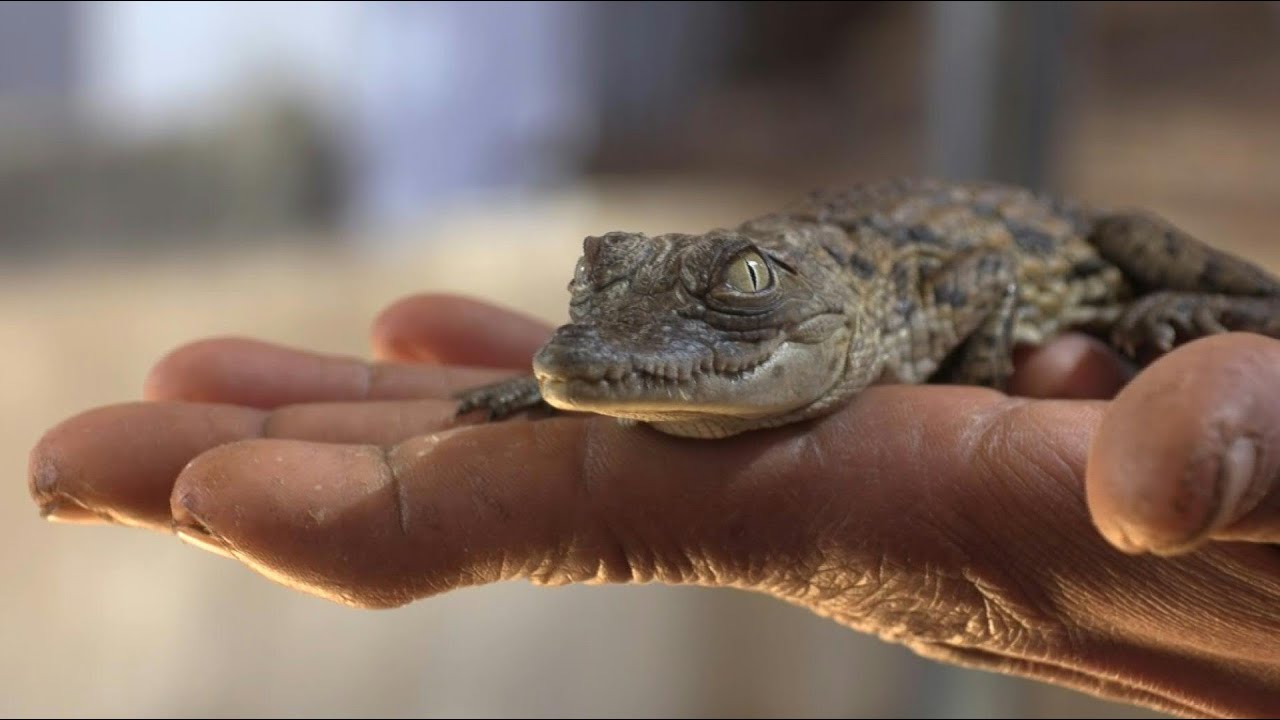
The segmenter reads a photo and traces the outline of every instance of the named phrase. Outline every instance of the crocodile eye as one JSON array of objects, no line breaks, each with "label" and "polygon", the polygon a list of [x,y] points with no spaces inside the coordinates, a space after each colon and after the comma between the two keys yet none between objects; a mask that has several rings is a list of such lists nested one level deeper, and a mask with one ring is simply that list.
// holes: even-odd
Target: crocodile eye
[{"label": "crocodile eye", "polygon": [[747,294],[753,294],[768,289],[772,284],[773,279],[771,271],[768,265],[760,255],[752,250],[737,257],[729,268],[724,279],[733,290]]}]

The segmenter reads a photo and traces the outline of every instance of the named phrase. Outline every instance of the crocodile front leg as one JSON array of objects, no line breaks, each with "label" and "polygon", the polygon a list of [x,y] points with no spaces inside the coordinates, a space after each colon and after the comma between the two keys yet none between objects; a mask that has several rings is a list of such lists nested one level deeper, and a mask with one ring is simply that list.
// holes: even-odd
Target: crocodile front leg
[{"label": "crocodile front leg", "polygon": [[454,396],[460,401],[455,416],[460,417],[478,409],[484,409],[487,421],[501,420],[521,412],[535,410],[551,410],[550,406],[543,401],[536,378],[529,374],[466,390]]},{"label": "crocodile front leg", "polygon": [[[974,385],[1003,389],[1013,372],[1014,331],[1019,299],[1014,258],[1001,249],[977,248],[945,261],[925,255],[902,261],[896,268],[898,305],[889,324],[900,328],[889,333],[900,338],[891,363],[892,378],[900,381]],[[915,267],[907,272],[902,269],[902,262],[912,263]]]}]

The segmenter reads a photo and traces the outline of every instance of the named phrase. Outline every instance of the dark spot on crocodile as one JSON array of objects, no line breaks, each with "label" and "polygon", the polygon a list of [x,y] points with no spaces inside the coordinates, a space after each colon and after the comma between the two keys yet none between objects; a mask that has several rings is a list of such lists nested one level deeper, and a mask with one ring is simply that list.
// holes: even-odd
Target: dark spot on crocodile
[{"label": "dark spot on crocodile", "polygon": [[900,260],[893,263],[891,271],[891,277],[894,285],[900,292],[905,290],[909,287],[912,277],[911,268],[904,262]]},{"label": "dark spot on crocodile", "polygon": [[853,272],[860,278],[866,280],[874,276],[876,271],[875,266],[866,258],[854,252],[847,260],[848,265]]},{"label": "dark spot on crocodile", "polygon": [[1004,255],[991,253],[983,256],[979,261],[978,266],[978,273],[984,277],[997,274],[1006,268],[1007,259]]},{"label": "dark spot on crocodile", "polygon": [[911,300],[906,298],[900,298],[896,304],[896,311],[898,316],[906,320],[910,320],[916,313],[917,309],[917,304]]},{"label": "dark spot on crocodile", "polygon": [[1097,257],[1090,257],[1081,260],[1072,265],[1067,272],[1070,279],[1079,279],[1093,275],[1103,270],[1107,267],[1107,262]]},{"label": "dark spot on crocodile", "polygon": [[775,379],[779,379],[783,376],[784,372],[784,368],[780,365],[774,365],[770,371],[770,376]]},{"label": "dark spot on crocodile", "polygon": [[934,301],[939,305],[946,305],[955,308],[963,307],[968,302],[968,295],[958,283],[950,282],[952,283],[942,283],[934,287]]},{"label": "dark spot on crocodile", "polygon": [[1163,234],[1164,247],[1165,253],[1171,257],[1174,257],[1178,255],[1182,246],[1180,239],[1173,230],[1166,230]]},{"label": "dark spot on crocodile", "polygon": [[1224,268],[1221,262],[1218,258],[1210,256],[1206,259],[1197,279],[1198,284],[1206,288],[1218,287],[1220,285]]},{"label": "dark spot on crocodile", "polygon": [[921,245],[942,246],[946,244],[945,240],[932,228],[926,225],[914,225],[906,228],[906,234],[910,242]]},{"label": "dark spot on crocodile", "polygon": [[836,263],[842,266],[848,264],[849,257],[849,253],[843,251],[840,247],[836,246],[831,243],[824,242],[820,245]]},{"label": "dark spot on crocodile", "polygon": [[1058,244],[1052,235],[1038,228],[1022,224],[1010,223],[1008,228],[1013,237],[1015,243],[1021,250],[1030,254],[1041,256],[1047,256],[1053,253]]}]

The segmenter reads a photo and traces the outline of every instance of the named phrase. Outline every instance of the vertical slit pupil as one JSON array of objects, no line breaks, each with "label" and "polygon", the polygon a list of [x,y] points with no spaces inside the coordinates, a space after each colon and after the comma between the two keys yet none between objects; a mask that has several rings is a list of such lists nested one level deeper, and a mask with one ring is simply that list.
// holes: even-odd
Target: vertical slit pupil
[{"label": "vertical slit pupil", "polygon": [[747,269],[749,273],[753,290],[754,289],[759,289],[759,280],[754,260],[747,260]]}]

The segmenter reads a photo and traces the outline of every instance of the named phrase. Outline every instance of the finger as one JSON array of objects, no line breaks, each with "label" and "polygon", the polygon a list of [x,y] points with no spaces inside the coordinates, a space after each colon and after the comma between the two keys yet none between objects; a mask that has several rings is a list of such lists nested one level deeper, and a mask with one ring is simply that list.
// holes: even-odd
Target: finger
[{"label": "finger", "polygon": [[290,349],[254,340],[230,338],[204,340],[178,348],[158,362],[145,380],[144,397],[152,400],[227,403],[265,409],[303,402],[385,400],[424,398],[445,399],[463,389],[509,377],[515,372],[486,368],[430,367],[368,362],[355,358]]},{"label": "finger", "polygon": [[45,518],[83,522],[96,520],[150,528],[169,527],[168,491],[183,466],[202,451],[225,442],[256,435],[262,425],[260,412],[228,406],[136,405],[91,410],[56,426],[43,436],[29,455],[28,488]]},{"label": "finger", "polygon": [[375,355],[381,359],[436,364],[521,369],[527,369],[533,354],[546,340],[552,330],[547,324],[524,314],[483,302],[453,295],[425,294],[408,297],[394,304],[382,312],[374,322],[372,332]]},{"label": "finger", "polygon": [[1017,369],[1010,382],[1009,392],[1015,395],[1034,398],[1088,399],[1109,399],[1132,378],[1134,371],[1130,363],[1102,341],[1084,334],[1070,333],[1034,349],[1019,348],[1015,356]]},{"label": "finger", "polygon": [[1092,449],[1088,469],[1088,502],[1095,523],[1108,541],[1127,552],[1186,553],[1213,538],[1273,542],[1280,540],[1280,493],[1276,487],[1280,474],[1280,342],[1254,335],[1229,333],[1192,342],[1157,360],[1116,397]]},{"label": "finger", "polygon": [[172,486],[184,466],[199,454],[223,444],[253,438],[290,438],[315,442],[388,445],[455,425],[453,402],[428,400],[311,404],[284,407],[271,411],[231,405],[176,403],[136,403],[101,408],[76,416],[48,431],[30,454],[29,488],[43,515],[50,519],[74,522],[112,522],[169,531],[171,520],[169,502]]},{"label": "finger", "polygon": [[1114,553],[1090,527],[1081,498],[1086,456],[1106,404],[1086,402],[1028,402],[973,388],[881,386],[867,391],[847,409],[821,420],[710,442],[681,440],[599,418],[559,418],[537,423],[490,424],[412,438],[387,450],[371,445],[252,440],[219,446],[186,465],[170,497],[175,526],[190,541],[239,559],[268,578],[334,601],[361,607],[391,607],[461,587],[520,577],[540,582],[662,582],[751,588],[806,605],[849,625],[918,647],[960,650],[997,670],[1071,679],[1097,690],[1099,678],[1114,678],[1119,696],[1137,690],[1201,713],[1228,682],[1237,716],[1273,705],[1276,559],[1272,553],[1233,552],[1162,561]]},{"label": "finger", "polygon": [[[408,440],[386,452],[369,446],[259,440],[222,446],[200,457],[183,471],[173,493],[174,520],[202,545],[221,548],[270,578],[338,602],[375,607],[391,606],[456,587],[513,578],[542,582],[645,581],[720,583],[760,582],[762,549],[785,571],[790,558],[801,569],[836,527],[859,528],[864,537],[912,546],[926,559],[941,546],[921,542],[908,517],[922,511],[922,498],[950,509],[946,481],[931,489],[908,487],[912,478],[938,479],[941,467],[963,472],[972,419],[1005,399],[968,388],[871,391],[855,410],[824,422],[708,442],[675,440],[648,429],[597,418],[558,418],[534,423],[481,425]],[[950,489],[971,493],[972,483],[956,482]]]}]

